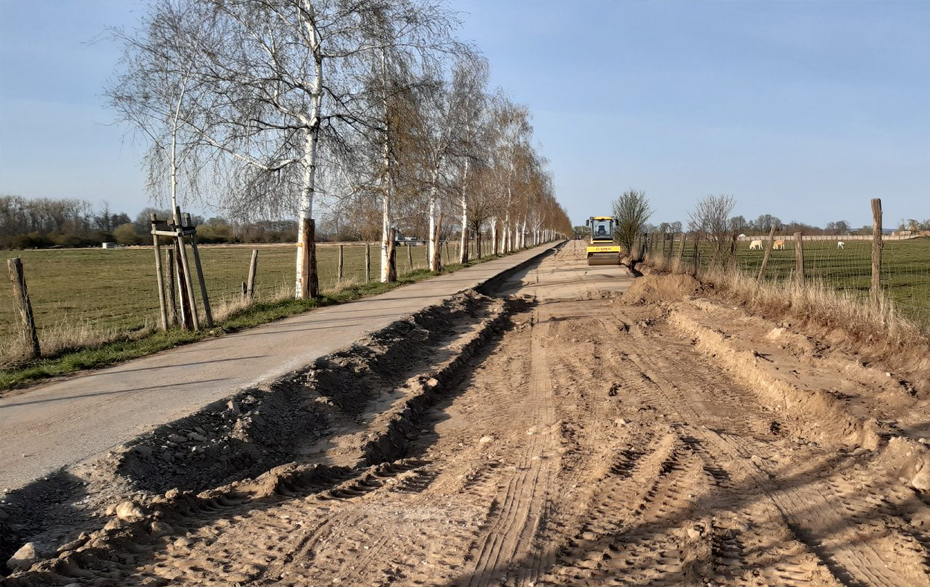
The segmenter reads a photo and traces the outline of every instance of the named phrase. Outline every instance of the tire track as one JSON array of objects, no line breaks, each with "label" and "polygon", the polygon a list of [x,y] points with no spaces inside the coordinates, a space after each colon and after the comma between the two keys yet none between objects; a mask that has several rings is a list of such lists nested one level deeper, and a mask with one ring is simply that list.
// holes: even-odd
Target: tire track
[{"label": "tire track", "polygon": [[689,502],[688,494],[698,489],[692,484],[700,478],[698,464],[691,456],[686,446],[675,433],[667,433],[642,452],[620,451],[607,474],[593,485],[584,521],[560,552],[556,566],[544,579],[544,585],[559,585],[643,584],[651,584],[655,581],[680,581],[683,571],[677,545],[669,530],[688,518]]},{"label": "tire track", "polygon": [[[719,459],[706,449],[700,439],[708,437],[707,428],[730,430],[729,437],[752,445],[752,449],[741,455],[731,449],[720,452],[725,463],[767,455],[771,448],[759,442],[760,430],[730,416],[745,414],[746,394],[735,391],[741,388],[726,377],[711,372],[711,367],[694,355],[692,350],[665,336],[662,343],[679,348],[677,367],[669,362],[670,353],[637,351],[626,355],[643,377],[628,376],[621,384],[624,390],[643,395],[654,402],[659,400],[660,411],[677,416],[676,421],[687,423],[691,434],[684,439],[704,462],[703,470],[718,490],[715,494],[715,502],[722,509],[738,512],[760,507],[743,495],[727,499],[737,486],[744,495],[747,483],[761,493],[769,484],[769,475],[743,476],[734,482],[731,473],[719,464]],[[745,556],[747,542],[757,544],[761,541],[750,533],[744,536],[757,512],[743,511],[727,525],[714,527],[710,534],[710,569],[716,582],[738,584],[750,576],[760,576],[764,574],[754,563],[757,558]],[[786,578],[818,575],[825,585],[836,581],[825,564],[811,564],[810,558],[802,555],[814,552],[795,539],[796,545],[782,549],[784,557],[780,563],[781,572],[772,584],[782,584]],[[767,526],[766,531],[792,535],[791,530],[781,522],[782,528]],[[687,372],[687,387],[677,384],[673,376]],[[688,368],[682,370],[681,359],[689,355]],[[652,337],[647,334],[644,338],[645,348]]]},{"label": "tire track", "polygon": [[555,424],[552,386],[543,342],[549,335],[549,320],[540,320],[540,314],[537,309],[533,315],[530,338],[529,382],[525,404],[532,406],[529,417],[514,424],[519,428],[520,424],[529,423],[528,439],[520,449],[516,470],[507,481],[506,489],[495,498],[500,506],[477,546],[474,568],[466,585],[476,587],[499,582],[501,576],[507,573],[510,561],[529,559],[514,570],[520,583],[531,584],[535,582],[539,569],[540,552],[533,550],[532,546],[542,524],[556,465],[553,461],[554,445],[551,434],[538,432],[547,431]]}]

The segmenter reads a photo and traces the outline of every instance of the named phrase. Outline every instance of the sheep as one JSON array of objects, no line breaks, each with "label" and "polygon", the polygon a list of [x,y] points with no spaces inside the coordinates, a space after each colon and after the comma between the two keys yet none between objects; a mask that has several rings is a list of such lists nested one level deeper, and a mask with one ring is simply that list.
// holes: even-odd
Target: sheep
[{"label": "sheep", "polygon": [[749,246],[750,251],[751,250],[761,250],[762,248],[762,241],[760,240],[752,240]]},{"label": "sheep", "polygon": [[785,239],[775,240],[773,247],[773,249],[778,250],[784,250],[785,246]]},{"label": "sheep", "polygon": [[838,241],[837,244],[837,249],[844,249],[845,245],[845,242],[843,241]]}]

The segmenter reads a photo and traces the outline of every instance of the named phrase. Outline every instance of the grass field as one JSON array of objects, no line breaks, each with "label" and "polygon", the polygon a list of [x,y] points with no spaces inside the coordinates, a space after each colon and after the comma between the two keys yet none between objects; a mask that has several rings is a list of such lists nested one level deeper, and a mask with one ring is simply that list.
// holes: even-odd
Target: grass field
[{"label": "grass field", "polygon": [[[94,249],[77,249],[0,251],[0,260],[21,257],[41,343],[51,341],[60,348],[109,338],[118,334],[149,330],[157,323],[158,305],[153,252],[150,246],[112,250]],[[201,246],[200,250],[207,289],[215,315],[241,299],[241,283],[247,279],[252,250],[259,249],[255,294],[257,303],[294,295],[295,254],[293,245],[239,245],[235,246]],[[344,275],[341,283],[337,278],[338,246],[322,244],[317,247],[321,291],[333,291],[341,286],[365,283],[365,246],[357,243],[344,245]],[[7,279],[7,285],[0,288],[0,359],[19,346],[19,315],[13,303],[12,287]],[[426,246],[398,247],[397,259],[399,275],[426,267]],[[378,280],[380,247],[372,245],[371,250],[372,280]],[[457,259],[457,247],[451,244],[443,249],[444,259]]]},{"label": "grass field", "polygon": [[[930,238],[923,237],[914,239],[885,241],[882,257],[882,288],[901,315],[920,324],[925,329],[930,329]],[[838,248],[835,240],[805,240],[803,242],[805,278],[809,280],[819,280],[831,288],[851,293],[864,300],[868,298],[871,284],[871,240],[845,240],[843,250]],[[773,280],[793,280],[797,264],[794,241],[787,241],[785,250],[773,250],[766,269],[766,278]],[[765,251],[749,250],[749,241],[740,241],[737,250],[737,263],[740,269],[757,276]],[[686,265],[693,262],[693,248],[687,245],[683,260]],[[701,246],[702,265],[710,261],[709,247]]]}]

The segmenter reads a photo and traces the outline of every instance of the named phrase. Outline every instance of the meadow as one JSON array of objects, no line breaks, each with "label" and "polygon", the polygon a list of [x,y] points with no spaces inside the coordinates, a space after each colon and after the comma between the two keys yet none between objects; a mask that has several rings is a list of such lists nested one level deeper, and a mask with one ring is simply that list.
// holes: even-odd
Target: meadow
[{"label": "meadow", "polygon": [[[0,260],[21,257],[41,345],[49,349],[84,345],[112,339],[122,334],[151,331],[158,321],[158,305],[153,252],[151,247],[131,247],[122,249],[72,249],[0,251]],[[294,296],[295,253],[293,245],[212,245],[200,247],[204,276],[214,316],[221,316],[230,309],[241,306],[241,285],[247,278],[253,248],[259,250],[255,288],[255,302],[266,302]],[[336,291],[343,287],[365,283],[365,244],[353,243],[344,245],[343,279],[339,281],[337,271],[338,245],[318,244],[318,267],[321,291]],[[19,314],[14,305],[12,286],[7,279],[7,285],[0,287],[0,360],[18,353],[20,332]],[[398,274],[402,275],[427,267],[426,246],[399,246],[397,254]],[[377,282],[379,276],[380,247],[371,245],[371,278]],[[451,244],[443,246],[443,259],[457,260],[457,247]]]},{"label": "meadow", "polygon": [[[930,330],[930,238],[923,237],[903,240],[885,240],[882,256],[881,279],[883,291],[900,315],[919,324],[924,330]],[[871,283],[871,240],[840,239],[803,239],[805,280],[815,282],[821,282],[829,288],[848,293],[863,300],[868,300]],[[769,281],[794,280],[796,268],[795,243],[789,239],[784,250],[772,250],[764,278]],[[749,249],[749,239],[738,242],[736,263],[739,269],[752,276],[757,275],[763,259],[764,251]],[[702,266],[707,264],[711,257],[709,247],[703,245],[700,249]],[[689,244],[682,259],[686,266],[693,264],[693,249]],[[837,240],[843,240],[844,248],[838,248]]]}]

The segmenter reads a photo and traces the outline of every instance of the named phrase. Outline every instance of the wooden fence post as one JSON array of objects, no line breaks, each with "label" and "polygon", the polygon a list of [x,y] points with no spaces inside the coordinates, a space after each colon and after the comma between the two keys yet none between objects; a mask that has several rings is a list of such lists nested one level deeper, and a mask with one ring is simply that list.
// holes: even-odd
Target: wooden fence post
[{"label": "wooden fence post", "polygon": [[340,244],[338,247],[337,272],[337,283],[342,282],[344,275],[344,245]]},{"label": "wooden fence post", "polygon": [[370,283],[371,279],[371,244],[366,242],[365,247],[365,279],[366,283]]},{"label": "wooden fence post", "polygon": [[804,260],[802,237],[801,231],[794,234],[795,240],[796,264],[796,279],[798,287],[803,287],[805,279]]},{"label": "wooden fence post", "polygon": [[696,235],[693,245],[693,271],[692,275],[696,278],[699,272],[700,264],[699,243],[700,239],[699,235]]},{"label": "wooden fence post", "polygon": [[168,324],[172,326],[178,324],[177,305],[177,301],[175,293],[175,252],[173,248],[168,247],[165,252],[166,256],[165,279],[166,292],[167,296]]},{"label": "wooden fence post", "polygon": [[257,270],[258,253],[258,249],[253,249],[250,262],[250,266],[248,276],[248,280],[246,284],[245,295],[250,302],[254,297],[254,287]]},{"label": "wooden fence post", "polygon": [[159,305],[159,325],[162,330],[168,330],[168,316],[166,304],[165,279],[162,265],[159,238],[155,231],[157,228],[157,218],[156,214],[151,214],[150,217],[153,240],[153,245],[155,256],[155,264]]},{"label": "wooden fence post", "polygon": [[676,272],[682,272],[683,256],[686,243],[686,233],[682,232],[680,235],[680,239],[677,260],[677,265],[675,269]]},{"label": "wooden fence post", "polygon": [[310,283],[311,279],[309,274],[311,265],[309,252],[311,239],[310,236],[312,219],[304,218],[302,222],[301,238],[297,246],[302,248],[300,293],[297,295],[301,299],[305,299],[312,297],[310,293]]},{"label": "wooden fence post", "polygon": [[194,259],[198,282],[204,308],[204,315],[207,328],[213,328],[213,323],[212,312],[204,279],[203,272],[196,239],[196,234],[195,232],[190,235],[191,241],[191,247]]},{"label": "wooden fence post", "polygon": [[178,244],[178,266],[183,278],[183,285],[188,305],[190,323],[189,328],[195,330],[200,330],[200,323],[195,300],[193,282],[190,267],[190,261],[187,254],[187,250],[183,235],[180,228],[179,229],[176,240]]},{"label": "wooden fence post", "polygon": [[[390,283],[396,282],[398,272],[396,262],[396,230],[392,228],[389,232],[389,238],[387,256],[388,267],[387,274],[387,282]],[[407,247],[409,256],[410,253],[410,248],[408,243]]]},{"label": "wooden fence post", "polygon": [[27,287],[22,262],[18,256],[7,260],[10,277],[13,285],[14,296],[21,317],[23,338],[27,348],[27,358],[37,359],[41,356],[40,347],[32,309]]},{"label": "wooden fence post", "polygon": [[771,253],[774,242],[774,238],[775,226],[773,225],[770,230],[761,266],[756,280],[760,281],[763,279],[765,272]]},{"label": "wooden fence post", "polygon": [[407,241],[406,245],[408,261],[408,272],[412,272],[413,270],[412,245]]},{"label": "wooden fence post", "polygon": [[881,286],[881,278],[880,274],[881,270],[883,242],[882,233],[882,213],[881,200],[875,197],[871,202],[873,221],[872,248],[872,269],[870,295],[872,302],[876,308],[880,307],[882,299]]}]

